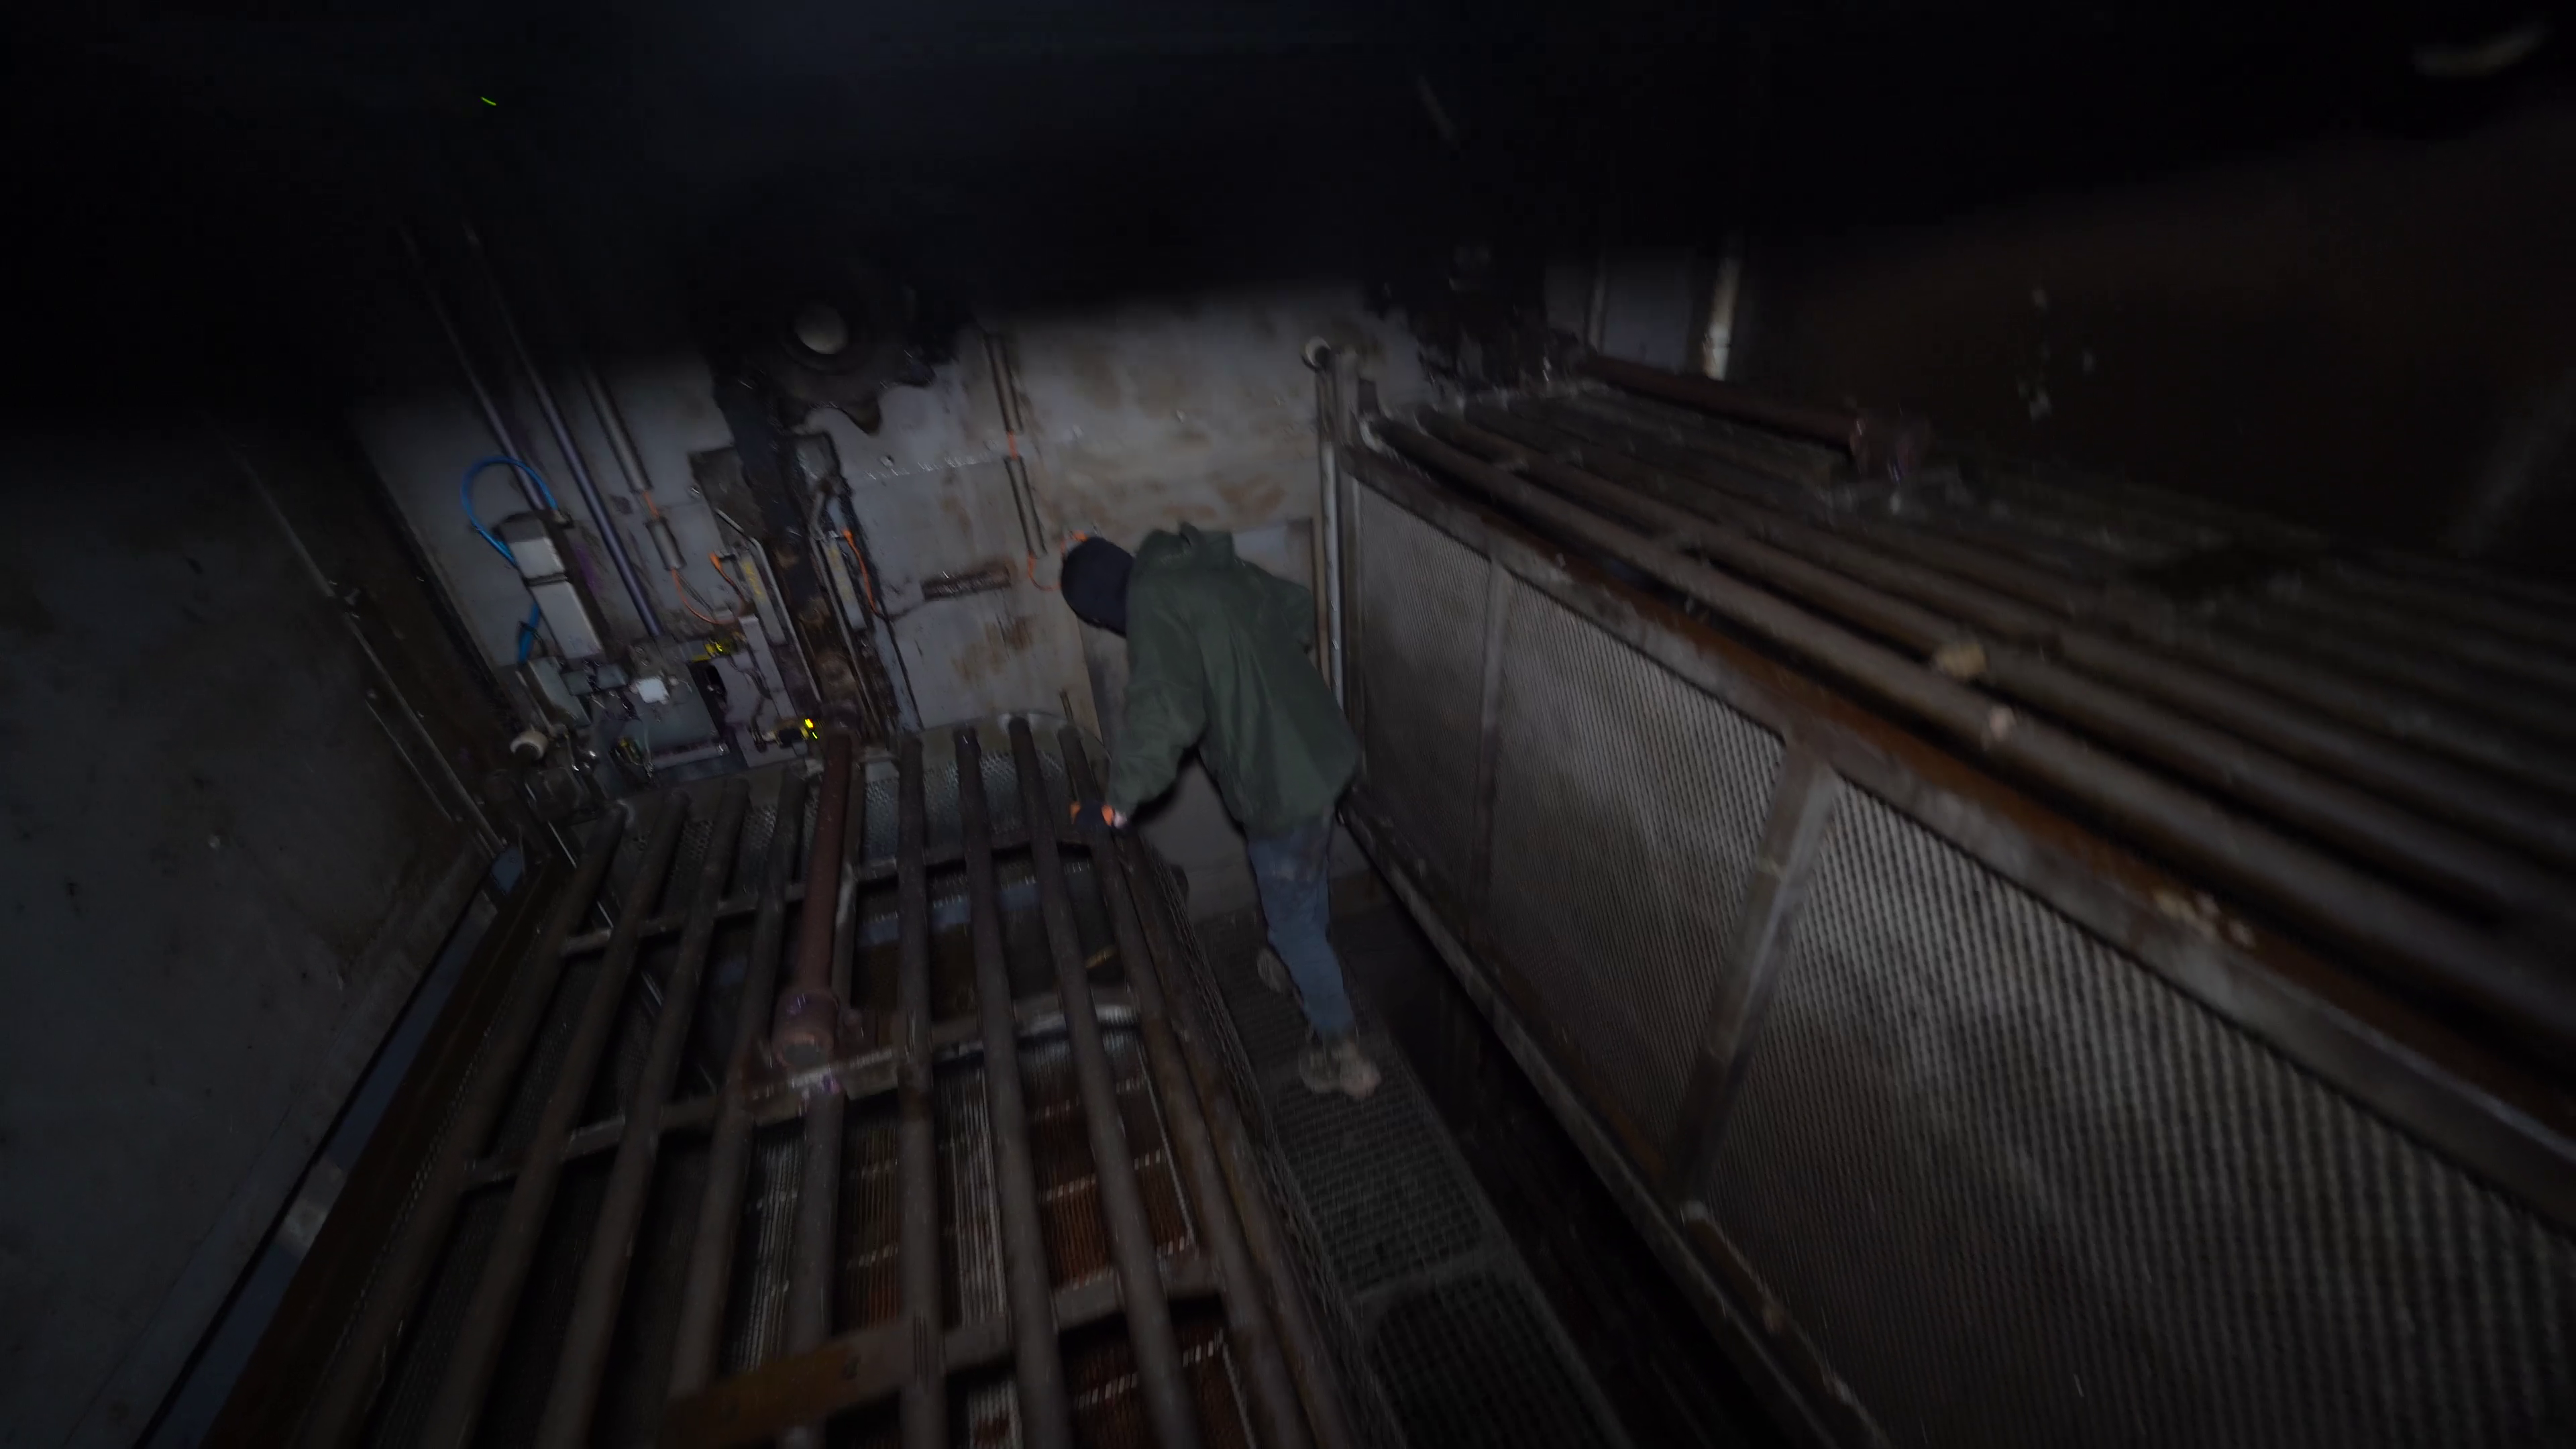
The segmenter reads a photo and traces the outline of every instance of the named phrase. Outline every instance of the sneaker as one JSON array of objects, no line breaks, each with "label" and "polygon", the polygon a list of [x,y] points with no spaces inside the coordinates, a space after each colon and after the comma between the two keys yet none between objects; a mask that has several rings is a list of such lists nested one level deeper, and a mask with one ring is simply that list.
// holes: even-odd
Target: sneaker
[{"label": "sneaker", "polygon": [[1285,963],[1272,948],[1265,945],[1258,953],[1255,964],[1259,979],[1264,986],[1276,994],[1291,995],[1292,981]]},{"label": "sneaker", "polygon": [[1382,1081],[1382,1073],[1367,1056],[1355,1038],[1345,1038],[1333,1045],[1312,1040],[1301,1054],[1298,1065],[1299,1078],[1308,1090],[1320,1095],[1339,1091],[1355,1100],[1366,1100]]}]

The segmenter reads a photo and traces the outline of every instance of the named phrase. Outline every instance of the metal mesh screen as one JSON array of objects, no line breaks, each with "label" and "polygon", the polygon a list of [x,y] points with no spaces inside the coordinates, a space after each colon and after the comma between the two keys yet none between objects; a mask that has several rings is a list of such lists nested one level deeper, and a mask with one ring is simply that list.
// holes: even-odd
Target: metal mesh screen
[{"label": "metal mesh screen", "polygon": [[1365,769],[1411,844],[1428,853],[1429,866],[1443,885],[1460,892],[1467,878],[1481,704],[1481,676],[1488,562],[1372,490],[1361,489],[1359,508],[1364,536],[1357,567]]},{"label": "metal mesh screen", "polygon": [[1676,1105],[1758,851],[1783,752],[1778,738],[1535,591],[1516,583],[1509,594],[1498,730],[1489,912],[1494,937],[1548,1010],[1595,1066],[1616,1110],[1649,1134],[1661,1135]]},{"label": "metal mesh screen", "polygon": [[1719,1144],[1705,1195],[1722,1229],[1897,1442],[1923,1444],[2527,1444],[2576,1440],[2576,1247],[1883,803],[1847,793]]},{"label": "metal mesh screen", "polygon": [[1502,1433],[1478,1442],[1536,1449],[1575,1449],[1616,1443],[1587,1399],[1541,1313],[1530,1304],[1527,1287],[1495,1273],[1471,1272],[1415,1290],[1387,1308],[1373,1338],[1371,1358],[1413,1445],[1453,1443],[1462,1424]]}]

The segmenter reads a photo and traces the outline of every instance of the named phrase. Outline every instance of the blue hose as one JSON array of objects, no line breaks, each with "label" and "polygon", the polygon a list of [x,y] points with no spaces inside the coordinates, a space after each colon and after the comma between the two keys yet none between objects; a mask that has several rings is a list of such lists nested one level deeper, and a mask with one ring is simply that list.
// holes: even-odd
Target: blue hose
[{"label": "blue hose", "polygon": [[[549,510],[559,507],[540,473],[531,465],[507,455],[493,455],[477,461],[466,469],[460,481],[460,503],[470,526],[506,560],[515,565],[515,559],[507,545],[485,527],[476,514],[472,492],[475,482],[484,471],[497,466],[513,468],[531,482]],[[528,659],[538,638],[538,629],[542,619],[541,607],[533,606],[518,632],[516,658],[523,662]]]},{"label": "blue hose", "polygon": [[508,547],[481,523],[474,507],[473,486],[483,472],[494,467],[508,467],[516,470],[532,483],[548,509],[559,507],[541,474],[532,466],[518,459],[504,455],[494,455],[478,460],[466,469],[460,481],[460,503],[471,527],[506,560],[515,561]]}]

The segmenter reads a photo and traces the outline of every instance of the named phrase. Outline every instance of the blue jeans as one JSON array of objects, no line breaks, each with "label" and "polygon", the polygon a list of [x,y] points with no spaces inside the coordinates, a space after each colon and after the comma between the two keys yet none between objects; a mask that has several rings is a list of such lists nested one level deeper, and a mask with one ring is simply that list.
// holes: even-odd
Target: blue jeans
[{"label": "blue jeans", "polygon": [[1325,1042],[1337,1041],[1352,1032],[1354,1017],[1340,964],[1327,936],[1330,915],[1329,864],[1333,820],[1328,815],[1275,836],[1251,839],[1248,844],[1251,868],[1262,905],[1269,941],[1295,981],[1311,1026]]}]

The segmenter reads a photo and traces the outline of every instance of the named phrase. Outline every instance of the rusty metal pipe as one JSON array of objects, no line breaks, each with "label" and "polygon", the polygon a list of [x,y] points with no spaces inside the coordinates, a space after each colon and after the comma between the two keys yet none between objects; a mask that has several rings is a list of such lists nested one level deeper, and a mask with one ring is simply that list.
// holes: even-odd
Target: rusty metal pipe
[{"label": "rusty metal pipe", "polygon": [[1735,385],[1589,353],[1577,363],[1577,370],[1620,388],[1682,404],[1709,413],[1824,442],[1848,451],[1861,475],[1904,477],[1918,469],[1930,449],[1930,430],[1920,419],[1810,406],[1771,398]]},{"label": "rusty metal pipe", "polygon": [[748,801],[748,784],[738,777],[724,788],[693,894],[690,919],[668,975],[645,1061],[625,1110],[625,1128],[583,1262],[574,1308],[536,1440],[541,1449],[572,1449],[589,1441],[596,1400],[663,1137],[663,1113],[679,1070],[699,997],[705,964]]},{"label": "rusty metal pipe", "polygon": [[[788,1352],[800,1353],[818,1346],[831,1332],[838,1263],[839,1208],[847,1100],[837,1081],[827,1075],[813,1088],[802,1119],[801,1183],[795,1214],[784,1327]],[[850,998],[850,961],[855,944],[856,865],[864,847],[864,771],[851,769],[844,780],[837,854],[842,864],[827,936],[827,994],[838,1022],[838,1003]],[[780,1449],[820,1449],[825,1429],[817,1422],[792,1429],[780,1437]],[[824,821],[818,820],[818,848]]]},{"label": "rusty metal pipe", "polygon": [[[1322,1331],[1312,1315],[1287,1236],[1269,1192],[1261,1151],[1234,1097],[1224,1066],[1215,1057],[1214,1036],[1191,991],[1183,988],[1163,998],[1198,1097],[1208,1104],[1208,1125],[1230,1197],[1239,1212],[1245,1242],[1278,1325],[1282,1350],[1296,1382],[1315,1441],[1323,1449],[1353,1449],[1358,1442],[1342,1394],[1340,1373]],[[1138,890],[1154,889],[1161,908],[1142,912],[1147,946],[1163,979],[1175,981],[1205,970],[1203,961],[1184,961],[1171,924],[1182,918],[1179,896],[1132,835],[1116,842],[1129,880]]]},{"label": "rusty metal pipe", "polygon": [[[1108,911],[1118,955],[1135,998],[1140,1033],[1169,1123],[1173,1149],[1188,1179],[1202,1234],[1217,1263],[1230,1336],[1248,1372],[1263,1443],[1271,1449],[1295,1449],[1310,1442],[1298,1404],[1296,1389],[1274,1333],[1211,1136],[1171,1024],[1159,972],[1147,950],[1135,900],[1114,840],[1095,816],[1084,823],[1089,853]],[[1068,726],[1058,732],[1059,747],[1076,800],[1099,799],[1080,735]]]},{"label": "rusty metal pipe", "polygon": [[1624,481],[1521,451],[1524,440],[1431,414],[1423,427],[1453,445],[1488,459],[1513,458],[1523,474],[1597,509],[1628,515],[1705,556],[1899,641],[1930,658],[1949,648],[1963,674],[2013,698],[2036,705],[2216,788],[2228,790],[2366,858],[2491,909],[2537,914],[2562,912],[2569,884],[2557,874],[2161,707],[2156,686],[2167,671],[2148,671],[2136,694],[2128,694],[2010,643],[2055,643],[2056,622],[2037,611],[1806,525],[1658,485],[1651,475],[1632,473]]},{"label": "rusty metal pipe", "polygon": [[2555,966],[2387,889],[2383,883],[2295,843],[2029,716],[2021,715],[1903,655],[1892,652],[1403,424],[1381,430],[1401,453],[1565,535],[1619,559],[1707,606],[1741,629],[1838,677],[1882,706],[1924,723],[1951,743],[2119,820],[2147,843],[2344,944],[2398,979],[2477,1007],[2556,1051],[2576,1046],[2576,993]]},{"label": "rusty metal pipe", "polygon": [[[956,732],[955,744],[961,831],[965,840],[971,939],[1002,1230],[1002,1244],[1023,1432],[1033,1449],[1064,1449],[1072,1443],[1071,1412],[1053,1320],[1053,1302],[1040,1218],[1026,1109],[1019,1068],[1017,1024],[1004,960],[1001,913],[992,855],[990,818],[982,780],[980,743],[971,729]],[[1052,840],[1047,820],[1031,815],[1032,837]]]},{"label": "rusty metal pipe", "polygon": [[1038,750],[1027,720],[1014,718],[1009,725],[1025,819],[1030,822],[1041,915],[1054,964],[1100,1195],[1122,1286],[1124,1311],[1148,1419],[1162,1449],[1197,1449],[1201,1436],[1195,1398],[1183,1367],[1158,1265],[1158,1254],[1115,1089],[1115,1080],[1095,1010],[1054,831],[1040,825],[1063,811],[1066,802],[1047,792]]},{"label": "rusty metal pipe", "polygon": [[894,1038],[898,1072],[899,1276],[902,1306],[915,1348],[899,1406],[905,1449],[946,1449],[948,1439],[938,1207],[934,1068],[930,1038],[931,996],[925,802],[921,742],[917,736],[905,736],[899,754],[897,851],[899,931]]},{"label": "rusty metal pipe", "polygon": [[643,924],[660,891],[689,810],[686,796],[671,796],[658,809],[644,855],[623,900],[611,944],[584,1001],[504,1213],[466,1309],[444,1377],[430,1407],[419,1443],[427,1449],[465,1449],[472,1441],[561,1176],[564,1143],[582,1113],[632,974]]},{"label": "rusty metal pipe", "polygon": [[773,832],[764,862],[763,883],[719,1113],[710,1145],[709,1177],[694,1232],[678,1317],[668,1396],[675,1401],[701,1390],[713,1377],[736,1250],[752,1125],[746,1083],[776,990],[785,926],[785,898],[802,832],[807,776],[795,769],[782,781]]},{"label": "rusty metal pipe", "polygon": [[537,1034],[564,967],[563,944],[586,913],[621,843],[631,816],[620,806],[595,825],[576,869],[528,955],[514,991],[483,1045],[414,1200],[418,1204],[392,1243],[304,1418],[296,1441],[309,1449],[334,1449],[354,1438],[385,1362],[448,1236],[471,1164],[487,1142]]},{"label": "rusty metal pipe", "polygon": [[809,854],[794,970],[778,1005],[772,1033],[772,1052],[793,1071],[809,1071],[822,1066],[836,1055],[841,1004],[832,987],[834,922],[842,899],[843,851],[853,747],[851,734],[837,727],[826,734],[818,813]]},{"label": "rusty metal pipe", "polygon": [[[2067,619],[2048,639],[2069,662],[2097,675],[2156,692],[2188,711],[2395,798],[2425,813],[2565,866],[2576,865],[2576,819],[2535,792],[2483,772],[2548,787],[2567,775],[2566,769],[2474,722],[2290,655],[2224,637],[2072,579],[1951,539],[1847,515],[1809,523]],[[1775,502],[1763,491],[1738,486],[1731,470],[1539,400],[1523,400],[1510,411],[1472,405],[1467,416],[1477,425],[1628,483],[1670,476],[1698,486],[1666,495],[1687,507],[1724,506],[1703,491],[1760,509]],[[2080,625],[2097,620],[2126,638]]]}]

